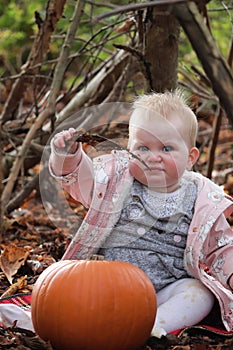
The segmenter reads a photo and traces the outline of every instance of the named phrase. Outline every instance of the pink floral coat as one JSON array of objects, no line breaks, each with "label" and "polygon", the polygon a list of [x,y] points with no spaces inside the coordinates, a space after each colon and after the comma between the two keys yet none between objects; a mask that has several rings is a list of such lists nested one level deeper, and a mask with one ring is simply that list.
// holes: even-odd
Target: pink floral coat
[{"label": "pink floral coat", "polygon": [[[129,172],[129,154],[125,151],[114,151],[110,154],[98,157],[91,160],[80,147],[74,155],[65,155],[57,154],[52,144],[50,163],[51,173],[74,198],[90,209],[62,259],[85,259],[91,254],[97,252],[114,227],[120,216],[124,201],[131,189],[133,179]],[[184,176],[195,183],[198,189],[198,195],[196,200],[194,213],[188,234],[184,260],[187,271],[194,277],[198,279],[212,291],[218,300],[221,308],[222,320],[227,330],[233,330],[233,294],[228,282],[233,272],[233,232],[226,219],[233,210],[233,203],[230,197],[226,196],[221,188],[208,179],[201,175],[193,172],[186,172]],[[54,173],[68,174],[63,176],[55,176]]]}]

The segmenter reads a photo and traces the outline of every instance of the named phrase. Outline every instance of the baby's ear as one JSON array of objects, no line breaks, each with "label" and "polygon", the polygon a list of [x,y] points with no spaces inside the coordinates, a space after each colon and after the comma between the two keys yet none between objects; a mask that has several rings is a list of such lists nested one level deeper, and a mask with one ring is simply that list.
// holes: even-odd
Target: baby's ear
[{"label": "baby's ear", "polygon": [[198,148],[194,147],[190,149],[189,155],[188,168],[187,170],[191,170],[193,166],[197,161],[199,156],[199,152]]}]

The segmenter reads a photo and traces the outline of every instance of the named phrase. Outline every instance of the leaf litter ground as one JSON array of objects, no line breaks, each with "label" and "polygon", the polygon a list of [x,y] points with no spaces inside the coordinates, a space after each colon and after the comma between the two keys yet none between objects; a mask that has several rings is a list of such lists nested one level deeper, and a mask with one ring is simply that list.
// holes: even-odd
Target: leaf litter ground
[{"label": "leaf litter ground", "polygon": [[[42,271],[54,262],[60,260],[72,237],[70,224],[73,230],[78,221],[82,220],[86,212],[84,208],[68,196],[66,198],[69,202],[75,213],[68,226],[65,218],[60,217],[59,213],[54,210],[52,222],[49,218],[42,204],[39,192],[35,190],[25,202],[25,204],[4,218],[4,232],[1,246],[0,267],[0,296],[5,297],[20,293],[30,293],[36,280]],[[208,350],[233,349],[233,336],[224,336],[194,327],[194,328],[184,331],[177,335],[170,334],[160,339],[151,337],[142,350],[158,350],[163,349],[172,350]],[[228,194],[233,195],[233,173],[232,169],[233,139],[233,133],[230,127],[223,127],[216,151],[214,177],[218,182],[222,184]],[[17,323],[10,328],[6,328],[0,327],[0,349],[16,349],[25,350],[30,349],[53,350],[50,344],[39,338],[35,333],[17,327]],[[205,174],[205,168],[208,162],[208,142],[199,135],[199,142],[204,145],[200,159],[197,165],[197,170]],[[205,132],[211,126],[205,123],[202,125],[203,135],[209,134]],[[208,321],[213,322],[216,318],[216,310],[214,310]],[[116,127],[115,128],[115,134],[117,134]],[[110,137],[107,133],[106,137]]]}]

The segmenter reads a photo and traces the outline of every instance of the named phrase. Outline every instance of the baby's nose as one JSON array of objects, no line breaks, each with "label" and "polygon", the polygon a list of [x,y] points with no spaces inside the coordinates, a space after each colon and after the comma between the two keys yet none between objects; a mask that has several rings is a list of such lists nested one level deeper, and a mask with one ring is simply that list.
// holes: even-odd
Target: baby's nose
[{"label": "baby's nose", "polygon": [[160,154],[158,153],[160,152],[151,152],[148,158],[148,161],[155,162],[162,162],[162,158]]}]

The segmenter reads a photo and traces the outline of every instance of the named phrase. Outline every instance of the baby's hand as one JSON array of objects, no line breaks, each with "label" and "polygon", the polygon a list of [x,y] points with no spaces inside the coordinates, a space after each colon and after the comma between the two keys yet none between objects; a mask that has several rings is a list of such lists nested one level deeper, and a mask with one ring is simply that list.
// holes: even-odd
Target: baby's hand
[{"label": "baby's hand", "polygon": [[233,275],[231,275],[231,277],[229,279],[229,285],[232,290],[233,290]]},{"label": "baby's hand", "polygon": [[77,142],[72,140],[72,138],[75,132],[75,129],[73,128],[68,128],[70,129],[66,130],[60,132],[55,135],[53,139],[53,143],[57,150],[59,153],[59,151],[64,152],[75,153],[78,147],[78,143]]}]

